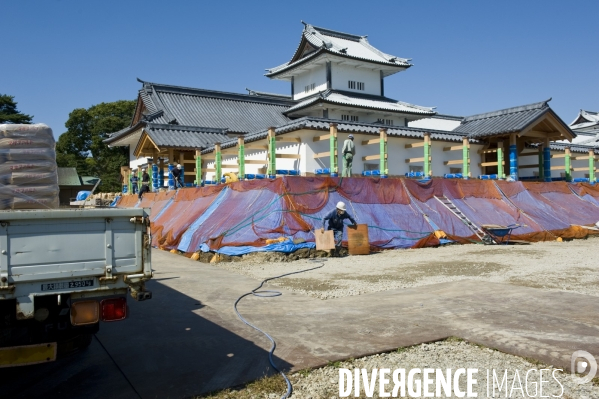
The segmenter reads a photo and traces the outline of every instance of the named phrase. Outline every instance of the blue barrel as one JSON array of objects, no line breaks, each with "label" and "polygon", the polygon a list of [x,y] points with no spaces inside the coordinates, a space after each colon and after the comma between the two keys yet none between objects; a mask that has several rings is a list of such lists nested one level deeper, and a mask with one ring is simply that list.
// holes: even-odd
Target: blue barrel
[{"label": "blue barrel", "polygon": [[160,168],[159,171],[159,186],[160,188],[164,188],[164,168]]},{"label": "blue barrel", "polygon": [[154,193],[159,191],[159,170],[158,165],[154,164],[152,166],[152,183]]},{"label": "blue barrel", "polygon": [[174,176],[172,174],[172,170],[174,167],[174,165],[169,163],[168,166],[168,186],[169,190],[174,190],[175,188]]}]

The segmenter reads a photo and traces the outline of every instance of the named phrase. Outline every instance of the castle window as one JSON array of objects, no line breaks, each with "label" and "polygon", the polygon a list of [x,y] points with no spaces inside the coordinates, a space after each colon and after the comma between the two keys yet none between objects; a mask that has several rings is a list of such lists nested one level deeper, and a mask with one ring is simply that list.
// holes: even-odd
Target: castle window
[{"label": "castle window", "polygon": [[314,90],[315,88],[315,84],[313,83],[309,85],[306,85],[305,88],[305,93],[309,93],[309,92]]},{"label": "castle window", "polygon": [[385,125],[392,126],[394,125],[394,121],[391,119],[387,119],[379,118],[378,120],[377,118],[377,123],[383,124]]},{"label": "castle window", "polygon": [[342,120],[347,121],[355,121],[355,122],[359,121],[359,117],[356,115],[342,115]]},{"label": "castle window", "polygon": [[361,90],[361,91],[365,90],[365,87],[364,82],[348,81],[348,88],[350,89],[357,90]]}]

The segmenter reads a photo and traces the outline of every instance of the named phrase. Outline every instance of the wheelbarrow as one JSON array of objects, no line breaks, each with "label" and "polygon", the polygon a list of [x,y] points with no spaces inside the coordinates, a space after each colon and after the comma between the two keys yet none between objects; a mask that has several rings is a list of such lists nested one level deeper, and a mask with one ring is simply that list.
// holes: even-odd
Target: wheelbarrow
[{"label": "wheelbarrow", "polygon": [[509,226],[495,225],[481,225],[481,228],[486,235],[483,239],[484,244],[501,244],[505,245],[509,244],[509,241],[513,230],[524,225],[514,224]]}]

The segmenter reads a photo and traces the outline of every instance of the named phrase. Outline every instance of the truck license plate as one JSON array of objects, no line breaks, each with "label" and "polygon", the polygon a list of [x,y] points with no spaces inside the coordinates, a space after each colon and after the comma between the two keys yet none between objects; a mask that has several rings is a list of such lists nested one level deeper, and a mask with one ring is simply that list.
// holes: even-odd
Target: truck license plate
[{"label": "truck license plate", "polygon": [[94,279],[90,279],[86,280],[83,280],[64,282],[51,283],[41,284],[41,290],[44,291],[58,290],[71,289],[90,287],[94,286]]}]

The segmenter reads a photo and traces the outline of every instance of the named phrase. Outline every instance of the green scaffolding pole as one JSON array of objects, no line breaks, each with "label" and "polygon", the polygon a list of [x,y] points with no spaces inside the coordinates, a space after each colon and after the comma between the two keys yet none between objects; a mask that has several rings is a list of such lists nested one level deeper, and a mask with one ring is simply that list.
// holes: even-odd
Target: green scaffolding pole
[{"label": "green scaffolding pole", "polygon": [[218,145],[216,150],[215,159],[215,179],[218,185],[219,182],[220,183],[222,176],[222,156],[220,148],[220,145]]},{"label": "green scaffolding pole", "polygon": [[380,170],[380,174],[386,176],[388,175],[387,156],[387,136],[386,131],[385,129],[381,129],[380,136],[380,166],[379,164]]},{"label": "green scaffolding pole", "polygon": [[271,177],[276,177],[276,140],[274,128],[270,128],[268,133],[269,137],[268,143],[268,147],[269,158],[267,174]]},{"label": "green scaffolding pole", "polygon": [[468,140],[467,138],[463,138],[463,144],[462,148],[463,154],[463,163],[462,174],[463,178],[468,178],[469,176],[469,145]]},{"label": "green scaffolding pole", "polygon": [[337,152],[337,138],[336,134],[331,133],[330,136],[329,140],[330,150],[330,172],[331,174],[335,173],[338,173],[338,160],[336,152]]},{"label": "green scaffolding pole", "polygon": [[431,171],[430,158],[430,136],[426,135],[424,137],[424,176],[426,177],[430,176]]},{"label": "green scaffolding pole", "polygon": [[194,182],[197,186],[201,186],[202,182],[201,178],[202,174],[201,167],[202,167],[201,152],[202,151],[196,150],[195,163],[195,169],[196,181]]},{"label": "green scaffolding pole", "polygon": [[565,150],[565,180],[568,181],[568,182],[572,180],[571,173],[571,153],[570,148],[567,147]]},{"label": "green scaffolding pole", "polygon": [[594,156],[594,152],[593,150],[589,150],[589,180],[590,182],[594,182],[595,180],[595,174],[594,167],[595,161]]},{"label": "green scaffolding pole", "polygon": [[241,180],[245,178],[245,151],[243,142],[239,145],[238,154],[238,161],[239,167],[238,178]]}]

